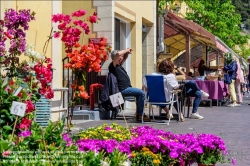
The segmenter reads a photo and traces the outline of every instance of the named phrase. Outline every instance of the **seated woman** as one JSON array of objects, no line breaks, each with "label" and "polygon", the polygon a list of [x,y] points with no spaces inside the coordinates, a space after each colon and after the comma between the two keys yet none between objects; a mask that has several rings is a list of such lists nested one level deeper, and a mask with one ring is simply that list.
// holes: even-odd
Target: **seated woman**
[{"label": "seated woman", "polygon": [[[160,74],[164,76],[164,80],[165,94],[167,100],[168,93],[173,89],[179,89],[179,85],[175,75],[174,66],[173,62],[167,59],[165,59],[159,64],[158,68],[158,72],[152,74]],[[193,103],[193,108],[191,116],[191,118],[196,119],[203,119],[204,117],[198,114],[198,108],[201,101],[202,95],[208,97],[209,95],[203,91],[200,90],[197,86],[195,82],[195,81],[192,81],[192,80],[185,83],[186,95],[187,96],[195,97],[195,99]],[[169,110],[167,106],[162,106],[162,107],[167,114],[168,119],[169,118],[172,118],[173,116],[169,114]],[[181,118],[180,116],[181,121],[184,121],[184,118],[182,114],[181,113]],[[178,72],[183,74],[183,73],[178,67],[177,70]]]}]

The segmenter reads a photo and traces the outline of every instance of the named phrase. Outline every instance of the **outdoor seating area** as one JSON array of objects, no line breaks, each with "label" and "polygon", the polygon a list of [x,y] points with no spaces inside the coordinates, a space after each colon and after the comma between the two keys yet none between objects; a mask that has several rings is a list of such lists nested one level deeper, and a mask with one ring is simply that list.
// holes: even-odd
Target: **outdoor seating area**
[{"label": "outdoor seating area", "polygon": [[[97,0],[83,1],[0,1],[1,9],[6,9],[0,13],[0,166],[102,166],[214,166],[219,163],[236,165],[234,149],[244,141],[244,147],[249,138],[243,129],[247,127],[249,118],[245,100],[249,100],[250,64],[250,57],[249,36],[239,33],[240,16],[234,13],[235,7],[228,1],[209,2],[203,1],[175,1],[169,0],[151,1],[101,1]],[[218,8],[225,6],[231,11],[218,13],[229,19],[228,21],[210,17],[219,17],[217,12],[210,8],[219,4]],[[209,10],[213,11],[211,15],[207,16]],[[234,28],[230,30],[232,24]]]}]

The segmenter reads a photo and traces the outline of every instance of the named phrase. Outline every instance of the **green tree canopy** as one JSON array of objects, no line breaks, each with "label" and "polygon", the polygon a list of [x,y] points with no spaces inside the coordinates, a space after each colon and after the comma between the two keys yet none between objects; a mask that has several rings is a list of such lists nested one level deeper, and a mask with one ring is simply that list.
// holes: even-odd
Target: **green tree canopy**
[{"label": "green tree canopy", "polygon": [[247,41],[248,36],[245,36],[240,33],[241,17],[241,15],[235,12],[235,6],[232,5],[232,0],[186,0],[187,5],[191,8],[193,12],[189,13],[185,13],[187,14],[186,19],[192,20],[198,24],[202,26],[209,31],[220,38],[222,40],[231,48],[236,45],[246,43]]}]

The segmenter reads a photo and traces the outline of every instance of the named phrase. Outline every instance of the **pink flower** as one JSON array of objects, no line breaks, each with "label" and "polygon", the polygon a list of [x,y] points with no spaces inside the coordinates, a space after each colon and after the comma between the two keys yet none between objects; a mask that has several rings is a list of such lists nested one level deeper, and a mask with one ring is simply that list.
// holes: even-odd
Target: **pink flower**
[{"label": "pink flower", "polygon": [[89,21],[92,23],[96,23],[98,18],[96,17],[98,16],[93,15],[89,17]]},{"label": "pink flower", "polygon": [[9,151],[4,151],[2,154],[2,156],[6,157],[10,155],[11,152],[8,150]]},{"label": "pink flower", "polygon": [[80,17],[85,15],[86,13],[86,11],[81,9],[77,11],[72,13],[72,17]]},{"label": "pink flower", "polygon": [[31,120],[30,120],[27,118],[23,118],[20,123],[20,124],[19,128],[24,129],[28,129],[29,128],[31,124]]},{"label": "pink flower", "polygon": [[66,28],[66,23],[62,23],[58,25],[58,29],[63,30]]},{"label": "pink flower", "polygon": [[54,33],[53,37],[55,38],[59,38],[60,36],[60,32],[55,32],[57,33]]},{"label": "pink flower", "polygon": [[56,15],[52,15],[52,22],[56,22],[54,23],[59,22],[61,23],[63,21],[64,15],[62,14],[54,14]]}]

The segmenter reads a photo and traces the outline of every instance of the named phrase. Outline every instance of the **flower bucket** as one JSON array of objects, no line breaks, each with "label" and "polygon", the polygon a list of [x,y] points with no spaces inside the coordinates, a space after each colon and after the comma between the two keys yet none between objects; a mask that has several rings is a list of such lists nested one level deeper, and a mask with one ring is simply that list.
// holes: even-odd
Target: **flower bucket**
[{"label": "flower bucket", "polygon": [[198,163],[198,166],[215,166],[215,164],[211,164],[207,165],[200,163]]},{"label": "flower bucket", "polygon": [[182,161],[184,162],[179,162],[174,164],[173,166],[188,166],[188,162],[186,161]]}]

